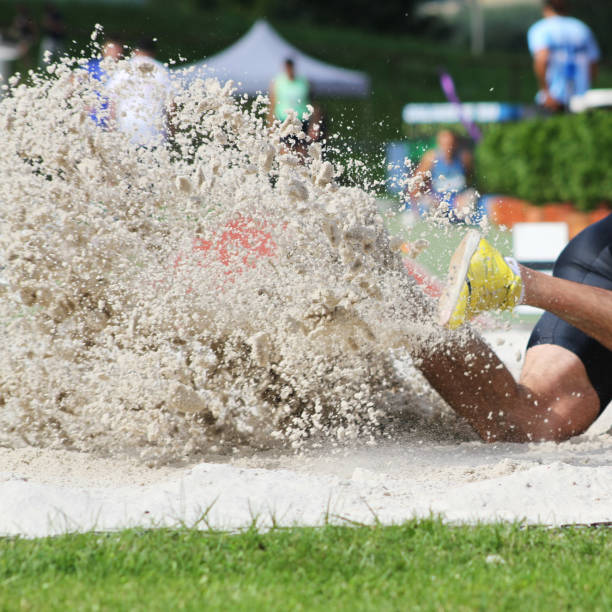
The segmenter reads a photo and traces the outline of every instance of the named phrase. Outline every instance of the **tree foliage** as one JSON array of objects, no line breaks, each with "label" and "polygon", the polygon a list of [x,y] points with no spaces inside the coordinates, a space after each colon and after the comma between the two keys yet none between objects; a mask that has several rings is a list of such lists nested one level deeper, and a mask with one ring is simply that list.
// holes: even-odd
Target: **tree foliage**
[{"label": "tree foliage", "polygon": [[570,5],[572,15],[584,21],[593,31],[605,55],[609,55],[612,50],[612,41],[610,29],[610,25],[612,22],[612,2],[609,0],[573,0]]},{"label": "tree foliage", "polygon": [[476,156],[480,187],[483,191],[513,195],[537,204],[549,202],[573,202],[579,209],[590,210],[603,201],[612,203],[612,113],[605,111],[530,120],[512,124],[490,125],[476,151]]},{"label": "tree foliage", "polygon": [[202,10],[218,9],[222,7],[225,11],[230,10],[248,15],[252,18],[264,17],[272,19],[303,21],[325,25],[337,25],[357,27],[363,29],[385,32],[405,33],[419,26],[413,13],[418,0],[387,0],[375,2],[368,0],[295,0],[178,0],[184,8],[189,7]]}]

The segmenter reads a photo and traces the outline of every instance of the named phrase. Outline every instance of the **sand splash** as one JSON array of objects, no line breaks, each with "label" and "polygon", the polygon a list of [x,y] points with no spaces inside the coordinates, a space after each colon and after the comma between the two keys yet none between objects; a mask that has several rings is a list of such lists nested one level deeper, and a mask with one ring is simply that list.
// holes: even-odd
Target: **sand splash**
[{"label": "sand splash", "polygon": [[[338,441],[379,435],[400,410],[403,422],[419,414],[423,381],[400,378],[393,365],[392,350],[408,348],[430,331],[431,306],[404,271],[396,242],[387,235],[373,197],[358,187],[340,186],[339,169],[325,160],[320,144],[308,144],[305,159],[283,148],[281,139],[301,133],[301,123],[292,118],[270,130],[265,124],[266,99],[234,98],[231,83],[195,80],[187,88],[176,83],[171,95],[171,137],[157,148],[139,148],[109,120],[109,129],[101,129],[88,114],[100,102],[99,85],[80,68],[84,60],[66,59],[21,83],[14,78],[0,107],[3,146],[0,152],[0,261],[2,277],[0,311],[4,348],[0,355],[0,444],[11,447],[27,445],[107,453],[129,453],[157,463],[201,456],[245,445],[260,447],[281,444],[298,448],[307,440],[323,436]],[[105,66],[110,75],[122,65]]]}]

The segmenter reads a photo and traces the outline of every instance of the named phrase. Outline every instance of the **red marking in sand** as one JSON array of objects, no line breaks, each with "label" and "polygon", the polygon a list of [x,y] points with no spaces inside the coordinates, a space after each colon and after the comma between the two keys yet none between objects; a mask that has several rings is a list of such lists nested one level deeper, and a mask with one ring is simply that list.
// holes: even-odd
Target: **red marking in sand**
[{"label": "red marking in sand", "polygon": [[236,267],[236,263],[241,262],[245,266],[253,268],[257,259],[266,256],[270,257],[275,254],[276,246],[271,237],[270,233],[265,231],[266,224],[247,217],[239,217],[226,224],[224,230],[217,239],[207,240],[195,237],[192,247],[192,252],[201,252],[205,254],[211,253],[214,258],[224,265],[230,267],[235,271],[242,271]]},{"label": "red marking in sand", "polygon": [[[275,256],[276,250],[276,245],[271,236],[270,232],[266,231],[267,223],[248,217],[240,216],[228,222],[219,233],[213,234],[210,240],[199,237],[195,237],[192,243],[192,253],[200,256],[194,261],[198,266],[205,267],[209,261],[217,261],[228,268],[224,273],[232,283],[235,275],[243,273],[246,268],[255,268],[258,259]],[[183,262],[185,256],[180,252],[175,259],[173,268],[177,269]]]},{"label": "red marking in sand", "polygon": [[441,282],[436,277],[432,276],[426,268],[412,259],[408,258],[404,258],[404,265],[409,275],[413,277],[425,294],[436,299],[441,296],[443,287]]}]

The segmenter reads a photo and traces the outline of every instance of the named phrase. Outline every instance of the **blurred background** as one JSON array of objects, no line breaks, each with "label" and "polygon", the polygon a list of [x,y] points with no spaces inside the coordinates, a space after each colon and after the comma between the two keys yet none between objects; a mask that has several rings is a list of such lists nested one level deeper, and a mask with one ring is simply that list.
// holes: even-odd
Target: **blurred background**
[{"label": "blurred background", "polygon": [[[4,45],[20,46],[16,57],[3,56],[5,72],[25,71],[39,67],[43,50],[86,55],[94,24],[100,23],[106,32],[132,47],[143,35],[156,37],[160,61],[198,62],[221,52],[243,38],[262,17],[280,37],[305,54],[338,67],[360,71],[370,79],[366,95],[329,95],[314,88],[313,96],[324,114],[328,142],[342,144],[329,149],[334,160],[357,157],[365,161],[352,178],[349,163],[344,181],[363,180],[364,168],[369,182],[381,198],[400,201],[405,193],[401,178],[406,172],[406,161],[416,165],[442,128],[451,127],[474,157],[474,185],[485,193],[503,193],[539,207],[558,202],[582,212],[600,209],[612,202],[612,179],[608,177],[612,152],[612,113],[605,111],[541,118],[532,113],[537,86],[525,37],[529,26],[541,17],[541,0],[323,0],[59,0],[55,2],[0,0],[0,28]],[[612,1],[591,0],[570,2],[571,12],[591,27],[603,52],[596,87],[612,89]],[[477,122],[481,137],[472,139],[467,122],[429,113],[432,104],[455,104],[441,84],[441,73],[450,76],[457,101],[503,105],[500,115]],[[419,110],[421,102],[427,112],[414,119]],[[285,58],[279,57],[277,71]]]}]

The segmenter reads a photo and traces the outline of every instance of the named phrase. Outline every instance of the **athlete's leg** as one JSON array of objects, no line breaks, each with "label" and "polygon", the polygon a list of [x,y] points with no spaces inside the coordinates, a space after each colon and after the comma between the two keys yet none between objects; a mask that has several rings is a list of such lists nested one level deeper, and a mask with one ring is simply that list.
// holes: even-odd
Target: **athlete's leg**
[{"label": "athlete's leg", "polygon": [[[530,392],[538,403],[534,415],[543,414],[543,419],[532,424],[534,439],[552,439],[560,441],[584,431],[597,419],[603,407],[600,398],[589,377],[583,361],[573,352],[561,346],[553,344],[543,344],[530,347],[526,353],[519,384]],[[527,414],[527,431],[531,427],[529,422],[530,418]]]},{"label": "athlete's leg", "polygon": [[[516,382],[484,342],[472,337],[465,347],[451,345],[422,357],[422,368],[426,377],[454,409],[468,420],[485,440],[564,439],[585,430],[612,398],[612,239],[612,214],[572,240],[555,265],[555,278],[521,268],[524,289],[523,302],[549,310],[537,324],[531,337],[520,382]],[[512,306],[518,299],[516,279],[494,250],[489,247],[474,249],[478,242],[468,235],[450,263],[455,275],[441,303],[441,320],[455,322],[465,313],[470,314],[470,306],[465,307],[466,292],[487,307]],[[476,262],[468,274],[463,263],[472,251]],[[452,310],[454,304],[463,304],[464,310]]]},{"label": "athlete's leg", "polygon": [[580,359],[587,373],[588,379],[598,395],[602,410],[612,399],[612,296],[612,214],[584,230],[568,244],[555,264],[554,277],[524,269],[521,270],[525,288],[524,301],[532,305],[541,307],[547,310],[535,327],[529,342],[530,349],[553,344],[566,349]]},{"label": "athlete's leg", "polygon": [[547,440],[561,441],[584,431],[597,417],[600,411],[600,400],[590,382],[581,360],[569,350],[553,345],[536,346],[528,350],[520,383],[516,382],[512,375],[488,345],[474,334],[466,341],[452,341],[453,331],[438,348],[423,349],[418,356],[419,368],[433,387],[451,407],[468,421],[485,441],[510,441],[517,442]]}]

